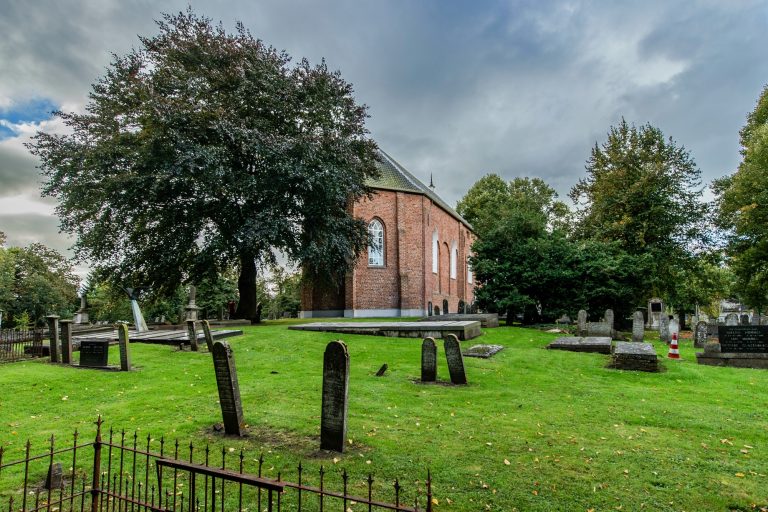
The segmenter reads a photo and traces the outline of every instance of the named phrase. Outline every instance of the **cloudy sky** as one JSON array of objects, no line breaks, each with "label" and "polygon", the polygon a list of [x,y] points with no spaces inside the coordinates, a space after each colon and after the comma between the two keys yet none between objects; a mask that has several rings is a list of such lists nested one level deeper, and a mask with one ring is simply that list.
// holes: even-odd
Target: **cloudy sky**
[{"label": "cloudy sky", "polygon": [[707,181],[732,172],[739,162],[738,131],[768,79],[768,0],[522,1],[460,0],[237,0],[183,1],[167,0],[0,0],[0,231],[7,233],[10,245],[24,245],[37,240],[66,253],[72,241],[59,234],[52,200],[39,198],[40,179],[35,162],[22,145],[37,130],[61,131],[61,125],[50,117],[50,110],[82,111],[91,84],[104,73],[112,53],[123,54],[138,44],[137,35],[153,35],[160,13],[182,11],[187,5],[232,29],[238,19],[257,37],[297,58],[308,57],[313,63],[323,58],[355,86],[357,100],[370,106],[369,130],[382,148],[425,182],[433,173],[437,192],[453,205],[477,179],[492,171],[508,179],[518,176],[541,177],[564,196],[581,176],[591,147],[622,117],[636,124],[652,123],[690,151]]}]

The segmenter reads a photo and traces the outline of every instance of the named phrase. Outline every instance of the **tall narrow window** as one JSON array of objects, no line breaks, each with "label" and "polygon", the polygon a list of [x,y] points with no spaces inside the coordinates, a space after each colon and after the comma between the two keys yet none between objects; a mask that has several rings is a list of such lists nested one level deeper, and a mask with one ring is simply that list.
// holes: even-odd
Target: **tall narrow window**
[{"label": "tall narrow window", "polygon": [[454,241],[451,246],[450,259],[450,275],[451,279],[457,279],[457,267],[458,251],[456,242]]},{"label": "tall narrow window", "polygon": [[437,230],[434,230],[432,238],[432,273],[438,273],[439,263],[439,252],[438,235]]},{"label": "tall narrow window", "polygon": [[371,240],[371,244],[368,249],[368,262],[369,266],[384,266],[384,231],[382,223],[378,219],[374,219],[369,224],[368,229]]}]

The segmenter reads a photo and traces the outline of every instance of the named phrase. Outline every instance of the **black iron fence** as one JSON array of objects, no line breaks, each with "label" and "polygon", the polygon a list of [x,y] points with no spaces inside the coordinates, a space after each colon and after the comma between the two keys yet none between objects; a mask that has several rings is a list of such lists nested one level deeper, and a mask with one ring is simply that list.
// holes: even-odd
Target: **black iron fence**
[{"label": "black iron fence", "polygon": [[0,332],[0,363],[7,362],[11,362],[43,356],[44,352],[42,341],[45,334],[43,329],[20,330],[10,329],[2,329]]},{"label": "black iron fence", "polygon": [[364,478],[354,478],[345,471],[327,471],[322,464],[316,474],[309,478],[307,469],[300,464],[292,472],[296,481],[287,481],[281,471],[273,478],[264,477],[265,465],[263,456],[253,459],[244,452],[223,448],[215,454],[208,445],[198,449],[193,444],[167,443],[164,438],[156,440],[149,436],[140,440],[137,432],[132,435],[111,430],[103,438],[100,418],[94,441],[82,443],[76,430],[70,445],[57,449],[55,437],[51,437],[45,452],[34,455],[29,440],[20,459],[9,462],[7,450],[0,446],[0,510],[11,512],[170,512],[285,511],[296,511],[353,510],[414,512],[432,510],[431,477],[406,489],[398,481],[378,481],[370,473]]}]

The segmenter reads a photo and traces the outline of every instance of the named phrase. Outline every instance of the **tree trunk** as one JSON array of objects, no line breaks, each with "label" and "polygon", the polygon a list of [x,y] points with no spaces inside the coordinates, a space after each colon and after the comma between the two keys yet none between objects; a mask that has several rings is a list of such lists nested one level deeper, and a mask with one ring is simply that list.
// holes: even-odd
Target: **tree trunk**
[{"label": "tree trunk", "polygon": [[238,279],[239,301],[234,317],[237,319],[247,319],[254,323],[259,323],[257,292],[256,282],[257,272],[255,258],[252,253],[241,253],[240,258],[240,274]]}]

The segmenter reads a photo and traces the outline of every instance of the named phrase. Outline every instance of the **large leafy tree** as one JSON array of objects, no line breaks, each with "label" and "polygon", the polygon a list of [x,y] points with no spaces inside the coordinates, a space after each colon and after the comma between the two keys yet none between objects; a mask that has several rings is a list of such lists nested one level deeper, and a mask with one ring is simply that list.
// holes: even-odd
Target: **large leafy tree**
[{"label": "large leafy tree", "polygon": [[343,274],[367,243],[366,227],[348,213],[349,203],[369,193],[364,180],[375,172],[375,145],[365,130],[366,107],[355,103],[350,85],[323,63],[314,67],[304,60],[292,66],[289,57],[257,40],[239,23],[233,34],[190,11],[162,17],[157,36],[142,38],[140,47],[123,56],[116,56],[105,75],[94,84],[85,113],[55,113],[72,131],[64,136],[38,133],[28,148],[40,158],[45,179],[43,194],[56,197],[63,230],[78,237],[74,248],[78,257],[91,262],[118,287],[148,288],[171,296],[182,282],[198,282],[234,266],[239,267],[239,317],[254,319],[257,304],[256,283],[258,265],[272,261],[276,250],[322,275]]},{"label": "large leafy tree", "polygon": [[574,235],[576,239],[617,243],[622,250],[631,255],[649,257],[653,265],[648,273],[637,273],[638,285],[648,294],[668,295],[677,284],[682,269],[691,267],[690,262],[705,245],[707,206],[702,200],[700,172],[689,152],[670,138],[665,138],[661,130],[649,124],[637,127],[623,120],[616,126],[610,128],[606,141],[601,145],[595,145],[586,164],[587,175],[572,188],[570,196],[578,206]]},{"label": "large leafy tree", "polygon": [[748,115],[747,122],[740,132],[742,161],[734,174],[715,181],[712,188],[716,192],[718,209],[717,222],[727,233],[727,252],[730,257],[730,265],[736,277],[735,290],[740,299],[758,309],[768,307],[768,85],[763,90],[753,111]]}]

